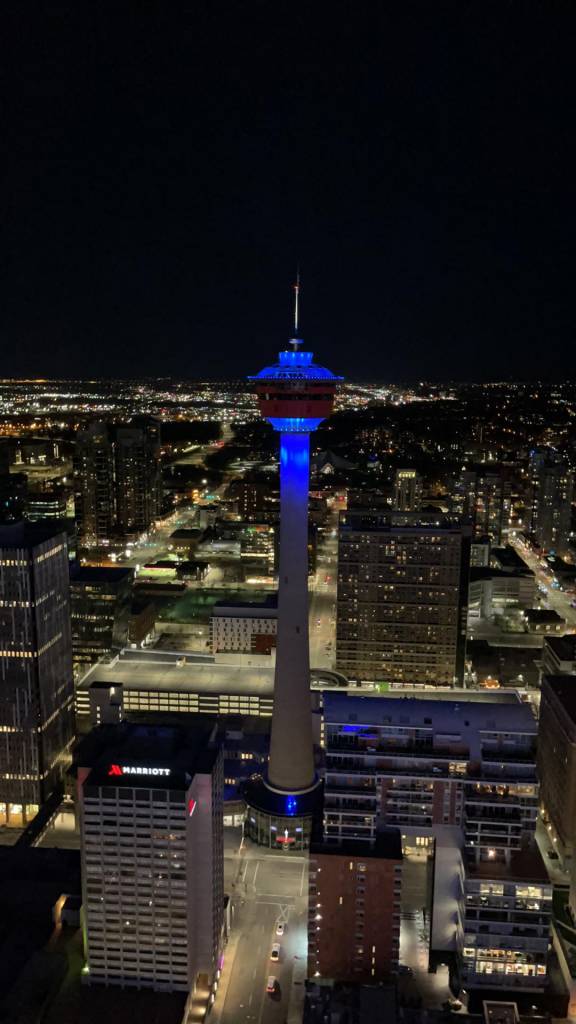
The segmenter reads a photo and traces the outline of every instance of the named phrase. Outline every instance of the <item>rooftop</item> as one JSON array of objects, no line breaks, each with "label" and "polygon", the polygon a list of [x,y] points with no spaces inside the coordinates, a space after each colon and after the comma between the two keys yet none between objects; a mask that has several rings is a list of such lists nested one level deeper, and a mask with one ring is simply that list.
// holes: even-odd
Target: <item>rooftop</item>
[{"label": "rooftop", "polygon": [[58,537],[66,539],[66,535],[62,528],[62,525],[57,522],[51,524],[46,522],[35,523],[23,521],[0,526],[0,549],[12,549],[31,548]]},{"label": "rooftop", "polygon": [[128,567],[103,567],[81,566],[76,562],[71,568],[70,575],[70,580],[72,584],[78,583],[80,584],[119,583],[127,579],[132,578],[134,574],[134,570]]},{"label": "rooftop", "polygon": [[276,610],[278,606],[278,598],[276,592],[265,597],[263,601],[256,602],[254,601],[229,601],[225,600],[217,601],[213,607],[213,614],[222,614],[224,609],[234,609],[261,610],[265,611]]},{"label": "rooftop", "polygon": [[[215,722],[208,718],[188,718],[185,724],[165,724],[151,716],[146,724],[123,722],[118,725],[100,725],[77,745],[74,754],[75,768],[88,767],[92,769],[83,786],[146,787],[175,789],[187,788],[195,773],[210,773],[218,753]],[[134,770],[142,768],[141,774]]]},{"label": "rooftop", "polygon": [[371,511],[367,509],[354,509],[340,513],[340,529],[344,531],[353,531],[370,532],[375,531],[388,532],[402,530],[409,532],[428,531],[471,535],[471,526],[460,519],[436,512],[415,512]]},{"label": "rooftop", "polygon": [[523,881],[527,882],[542,883],[551,886],[550,879],[540,852],[535,842],[529,846],[517,851],[512,852],[509,864],[487,860],[466,865],[466,877],[473,879]]},{"label": "rooftop", "polygon": [[553,609],[536,609],[526,609],[523,614],[528,621],[536,624],[541,623],[558,623],[566,621]]},{"label": "rooftop", "polygon": [[389,859],[402,861],[402,843],[400,830],[395,828],[378,829],[375,841],[344,839],[334,843],[318,838],[313,838],[310,847],[310,854],[312,858],[316,855],[335,855],[371,858]]},{"label": "rooftop", "polygon": [[503,578],[508,580],[520,577],[530,578],[534,578],[534,573],[526,567],[519,569],[516,573],[511,573],[503,569],[486,567],[480,567],[472,566],[470,569],[470,582],[491,579],[499,579]]},{"label": "rooftop", "polygon": [[563,636],[547,636],[544,641],[545,647],[549,647],[557,658],[561,661],[572,661],[576,659],[576,634],[567,634]]},{"label": "rooftop", "polygon": [[324,694],[324,716],[326,724],[336,724],[354,722],[360,725],[381,725],[388,724],[419,728],[428,725],[436,730],[453,730],[458,733],[468,730],[475,731],[501,729],[509,732],[537,734],[537,726],[529,706],[523,702],[515,691],[497,694],[476,691],[474,699],[469,699],[468,694],[456,700],[451,696],[445,699],[409,697],[368,697],[344,694],[330,691]]},{"label": "rooftop", "polygon": [[96,664],[79,683],[78,689],[85,690],[94,684],[121,684],[128,690],[149,690],[171,692],[198,692],[220,694],[248,694],[271,697],[273,693],[274,667],[256,667],[240,665],[217,664],[206,657],[204,661],[194,660],[194,656],[171,657],[168,652],[156,652],[156,658],[149,658],[143,652],[140,659],[119,658],[111,664]]},{"label": "rooftop", "polygon": [[508,569],[508,571],[523,571],[528,568],[526,564],[513,547],[506,545],[505,547],[493,548],[491,552],[491,557],[503,568]]},{"label": "rooftop", "polygon": [[517,1004],[514,1002],[490,1001],[483,1001],[483,1007],[485,1024],[518,1024],[519,1017]]}]

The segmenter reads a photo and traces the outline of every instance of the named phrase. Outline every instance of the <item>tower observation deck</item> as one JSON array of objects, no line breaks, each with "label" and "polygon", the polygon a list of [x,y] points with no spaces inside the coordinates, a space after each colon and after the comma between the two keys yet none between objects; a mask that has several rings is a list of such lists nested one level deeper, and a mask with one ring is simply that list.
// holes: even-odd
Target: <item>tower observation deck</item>
[{"label": "tower observation deck", "polygon": [[269,762],[266,777],[251,780],[246,787],[248,810],[246,833],[262,845],[304,847],[308,842],[312,814],[317,801],[319,785],[314,764],[310,685],[308,614],[308,512],[310,433],[332,413],[336,386],[340,378],[313,362],[313,353],[300,350],[301,339],[293,338],[290,349],[279,353],[278,362],[249,379],[254,382],[261,413],[280,434],[280,539],[278,585],[278,618],[273,710]]}]

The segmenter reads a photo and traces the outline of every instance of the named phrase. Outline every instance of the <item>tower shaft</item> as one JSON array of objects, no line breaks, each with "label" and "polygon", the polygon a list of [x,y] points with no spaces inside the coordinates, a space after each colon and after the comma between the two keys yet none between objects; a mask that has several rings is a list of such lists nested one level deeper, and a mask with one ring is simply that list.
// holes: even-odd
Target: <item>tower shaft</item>
[{"label": "tower shaft", "polygon": [[278,614],[274,701],[268,774],[269,785],[284,792],[304,792],[315,784],[311,712],[308,619],[308,505],[310,440],[308,432],[294,433],[282,432],[280,447],[280,530]]}]

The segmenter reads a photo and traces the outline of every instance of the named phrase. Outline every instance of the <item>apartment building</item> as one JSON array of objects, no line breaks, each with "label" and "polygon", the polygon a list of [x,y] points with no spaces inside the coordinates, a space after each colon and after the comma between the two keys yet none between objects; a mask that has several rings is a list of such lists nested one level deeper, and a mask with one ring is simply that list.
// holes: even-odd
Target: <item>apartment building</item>
[{"label": "apartment building", "polygon": [[419,510],[421,504],[423,483],[421,475],[414,469],[398,469],[395,474],[394,489],[394,508],[399,511],[404,512],[413,512]]},{"label": "apartment building", "polygon": [[326,751],[325,837],[366,839],[375,838],[377,823],[401,828],[409,846],[425,846],[437,826],[460,826],[465,834],[467,847],[478,859],[483,849],[494,849],[506,859],[533,832],[538,808],[538,788],[535,765],[536,723],[529,708],[512,691],[482,699],[443,700],[408,697],[370,698],[328,692],[324,693],[324,739]]},{"label": "apartment building", "polygon": [[308,976],[331,978],[341,981],[375,982],[388,976],[398,966],[401,906],[402,856],[401,836],[398,829],[378,830],[375,842],[346,840],[336,845],[317,839],[312,841],[310,849],[308,944]]},{"label": "apartment building", "polygon": [[[456,955],[468,987],[519,986],[537,992],[545,985],[551,896],[545,868],[534,842],[539,795],[536,767],[537,725],[529,708],[514,691],[496,694],[463,693],[460,699],[350,696],[331,692],[324,694],[324,737],[326,756],[324,807],[324,834],[326,842],[374,841],[379,826],[400,828],[405,853],[425,849],[435,857],[434,901],[431,958],[441,962],[448,950]],[[529,886],[540,894],[530,897]]]},{"label": "apartment building", "polygon": [[474,537],[488,536],[494,544],[502,544],[507,536],[510,523],[512,504],[512,480],[509,472],[504,468],[481,465],[473,469],[462,472],[455,494],[455,503],[460,514],[470,519],[472,523]]},{"label": "apartment building", "polygon": [[454,685],[462,679],[464,665],[471,527],[435,514],[411,513],[401,514],[352,510],[340,515],[337,605],[336,668],[350,678],[390,683],[394,685]]},{"label": "apartment building", "polygon": [[213,654],[234,652],[268,654],[275,648],[278,612],[276,594],[264,603],[256,604],[252,602],[218,602],[214,605],[210,621],[210,645]]},{"label": "apartment building", "polygon": [[223,780],[222,753],[216,742],[216,727],[209,722],[192,727],[129,724],[104,725],[92,732],[82,743],[76,757],[80,823],[87,980],[92,983],[170,991],[192,991],[199,982],[212,986],[217,976],[223,921]]}]

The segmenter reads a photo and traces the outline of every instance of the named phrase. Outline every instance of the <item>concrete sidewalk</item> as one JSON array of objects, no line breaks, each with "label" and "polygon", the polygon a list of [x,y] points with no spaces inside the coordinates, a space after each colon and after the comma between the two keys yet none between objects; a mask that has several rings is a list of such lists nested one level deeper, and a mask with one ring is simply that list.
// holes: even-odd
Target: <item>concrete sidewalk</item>
[{"label": "concrete sidewalk", "polygon": [[224,1007],[241,933],[238,929],[230,938],[224,952],[224,956],[222,970],[214,1003],[207,1017],[211,1024],[219,1024],[221,1017],[222,1011]]}]

